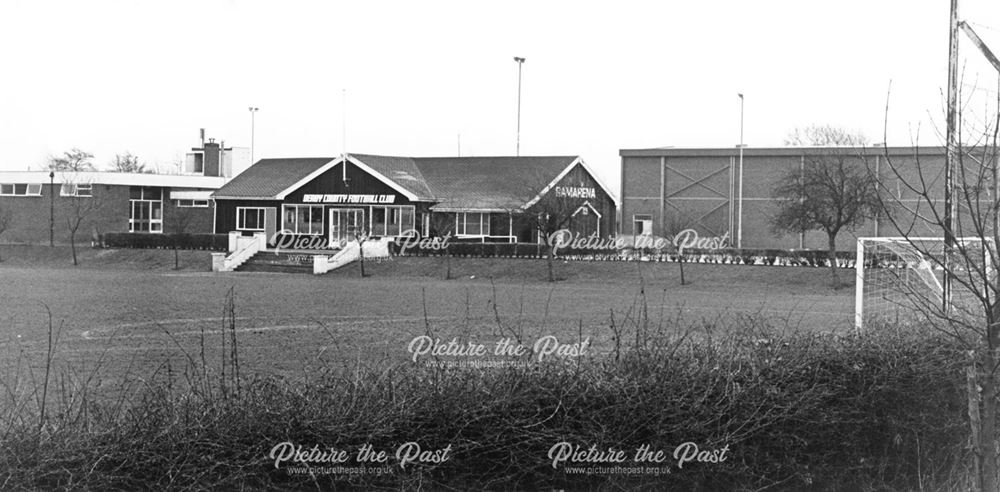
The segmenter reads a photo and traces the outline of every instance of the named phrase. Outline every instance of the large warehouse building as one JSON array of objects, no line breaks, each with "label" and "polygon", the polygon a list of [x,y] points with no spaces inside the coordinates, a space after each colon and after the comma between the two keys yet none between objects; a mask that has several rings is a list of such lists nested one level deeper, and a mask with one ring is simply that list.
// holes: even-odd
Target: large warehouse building
[{"label": "large warehouse building", "polygon": [[[897,187],[900,183],[888,170],[886,162],[912,176],[918,161],[928,180],[940,179],[946,153],[942,147],[873,147],[858,149],[827,147],[786,147],[782,148],[744,148],[741,156],[739,148],[661,148],[621,150],[621,192],[618,234],[632,237],[645,235],[669,237],[684,229],[694,229],[700,236],[726,239],[729,246],[747,248],[826,249],[826,234],[815,230],[802,234],[783,234],[773,231],[770,224],[778,203],[773,197],[774,186],[781,177],[825,156],[845,155],[878,169],[888,187]],[[897,235],[888,222],[873,220],[854,231],[845,231],[838,235],[837,246],[839,250],[853,250],[857,236]]]},{"label": "large warehouse building", "polygon": [[[330,247],[352,239],[359,231],[381,237],[397,237],[412,229],[424,236],[450,236],[459,240],[491,242],[537,242],[537,227],[526,218],[556,211],[567,218],[564,228],[586,235],[611,236],[615,228],[616,204],[610,192],[578,156],[527,157],[402,157],[356,154],[334,158],[262,159],[213,194],[216,205],[215,233],[239,231],[245,235],[263,231],[267,238],[283,242],[288,234],[298,239],[315,239]],[[559,212],[551,207],[556,202],[568,208]]]}]

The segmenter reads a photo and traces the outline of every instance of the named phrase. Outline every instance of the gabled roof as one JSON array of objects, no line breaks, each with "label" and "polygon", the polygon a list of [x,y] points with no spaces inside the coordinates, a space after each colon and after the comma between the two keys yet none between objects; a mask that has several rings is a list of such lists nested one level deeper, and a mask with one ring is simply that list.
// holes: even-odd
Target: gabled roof
[{"label": "gabled roof", "polygon": [[522,157],[430,157],[413,159],[439,202],[433,209],[443,211],[456,210],[506,211],[519,209],[553,179],[578,159],[576,156],[526,156]]},{"label": "gabled roof", "polygon": [[[383,156],[367,154],[349,154],[348,160],[413,200],[438,202],[431,208],[441,211],[509,211],[525,208],[535,201],[540,192],[545,192],[577,164],[582,165],[614,200],[609,190],[578,156],[470,157],[417,157]],[[321,174],[339,165],[343,157],[333,158],[265,159],[259,161],[213,194],[214,198],[233,199],[281,199]]]},{"label": "gabled roof", "polygon": [[350,154],[351,157],[360,161],[390,180],[408,190],[420,200],[433,201],[435,196],[428,185],[420,170],[415,163],[413,158],[407,157],[370,155],[366,154]]},{"label": "gabled roof", "polygon": [[275,199],[281,193],[315,171],[336,159],[328,157],[321,158],[261,159],[223,186],[213,194],[213,198]]}]

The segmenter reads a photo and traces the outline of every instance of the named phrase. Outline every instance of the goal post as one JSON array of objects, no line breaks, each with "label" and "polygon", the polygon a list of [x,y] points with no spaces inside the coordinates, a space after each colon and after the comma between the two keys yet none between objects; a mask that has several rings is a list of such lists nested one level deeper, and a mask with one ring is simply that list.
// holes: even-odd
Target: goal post
[{"label": "goal post", "polygon": [[[961,316],[976,316],[979,293],[969,288],[987,290],[987,282],[993,282],[995,275],[993,259],[996,249],[992,238],[968,237],[955,238],[955,244],[964,250],[965,254],[946,255],[945,239],[940,237],[862,237],[857,239],[855,301],[855,328],[860,331],[868,324],[876,321],[897,323],[918,322],[932,313],[955,310]],[[946,265],[952,274],[960,276],[963,282],[953,282],[953,287],[946,301],[944,289]]]}]

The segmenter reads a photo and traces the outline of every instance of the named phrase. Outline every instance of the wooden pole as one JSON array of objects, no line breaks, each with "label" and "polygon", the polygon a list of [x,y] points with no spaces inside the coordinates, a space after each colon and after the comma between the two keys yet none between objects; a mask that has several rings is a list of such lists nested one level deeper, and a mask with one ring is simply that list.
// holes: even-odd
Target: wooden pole
[{"label": "wooden pole", "polygon": [[957,124],[958,74],[958,39],[959,35],[958,0],[951,0],[950,11],[949,40],[948,77],[946,119],[946,157],[944,175],[944,235],[945,243],[943,263],[944,273],[942,299],[944,312],[948,313],[952,294],[952,276],[950,272],[951,255],[955,244],[955,234],[954,227],[956,203],[953,196],[954,180],[954,168],[958,160]]}]

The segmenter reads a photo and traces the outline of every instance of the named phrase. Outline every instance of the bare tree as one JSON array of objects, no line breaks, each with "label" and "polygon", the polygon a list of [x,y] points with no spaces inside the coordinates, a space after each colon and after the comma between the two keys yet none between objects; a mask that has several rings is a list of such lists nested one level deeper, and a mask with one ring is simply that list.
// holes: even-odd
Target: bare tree
[{"label": "bare tree", "polygon": [[129,173],[145,173],[149,172],[146,168],[145,164],[141,163],[138,157],[130,152],[126,152],[125,154],[117,154],[110,164],[111,170],[114,172]]},{"label": "bare tree", "polygon": [[836,238],[841,231],[855,229],[870,220],[878,217],[884,210],[878,196],[878,188],[860,155],[860,149],[866,141],[864,137],[837,128],[822,126],[796,130],[786,142],[802,142],[804,137],[815,145],[829,146],[818,152],[806,152],[802,168],[797,169],[791,168],[779,179],[772,193],[778,204],[778,209],[771,221],[772,228],[778,232],[803,233],[809,230],[820,230],[826,233],[832,286],[839,289],[841,285],[837,271],[836,250]]},{"label": "bare tree", "polygon": [[[12,215],[10,211],[0,207],[0,235],[2,235],[9,227],[12,221]],[[2,261],[1,257],[0,261]]]},{"label": "bare tree", "polygon": [[363,229],[358,228],[354,233],[354,237],[358,244],[359,252],[360,275],[363,279],[368,276],[365,269],[364,245],[370,237],[369,233]]},{"label": "bare tree", "polygon": [[[689,214],[678,211],[667,216],[664,221],[664,235],[668,236],[671,241],[675,241],[678,235],[684,231],[691,228],[695,225],[695,220],[691,218]],[[680,280],[682,286],[686,284],[684,268],[685,258],[684,248],[679,245],[676,249]]]},{"label": "bare tree", "polygon": [[[452,236],[455,232],[456,220],[454,214],[439,212],[430,214],[429,225],[430,229],[429,233],[432,237],[443,238]],[[452,254],[450,248],[445,248],[443,252],[445,267],[445,280],[452,280]]]},{"label": "bare tree", "polygon": [[793,129],[784,140],[785,146],[810,146],[833,147],[843,146],[856,147],[862,147],[868,145],[868,138],[859,132],[853,132],[849,130],[829,125],[812,125],[805,127]]},{"label": "bare tree", "polygon": [[[525,202],[531,205],[521,212],[521,218],[528,223],[537,232],[540,242],[546,245],[547,278],[549,282],[555,282],[554,264],[555,260],[555,251],[558,245],[553,239],[555,233],[567,227],[575,214],[583,204],[582,199],[565,196],[560,196],[548,187],[549,181],[544,179],[534,179],[534,185],[527,188],[529,192],[526,196],[532,197]],[[515,214],[519,211],[511,211]]]},{"label": "bare tree", "polygon": [[166,232],[171,234],[170,243],[174,253],[175,263],[174,270],[179,270],[179,250],[181,245],[188,238],[188,230],[194,217],[194,214],[191,208],[177,207],[165,220],[164,227]]},{"label": "bare tree", "polygon": [[[878,171],[879,195],[884,207],[894,207],[898,213],[885,217],[909,250],[915,252],[929,265],[928,270],[943,273],[941,290],[922,288],[902,281],[895,284],[906,296],[905,311],[916,315],[921,322],[945,333],[961,343],[971,356],[968,372],[968,409],[974,454],[974,468],[979,491],[997,490],[999,466],[996,447],[999,387],[997,379],[1000,351],[1000,262],[997,249],[1000,238],[1000,141],[1000,111],[985,121],[964,121],[960,113],[956,115],[957,131],[950,189],[951,203],[945,201],[947,183],[942,178],[948,160],[930,159],[916,149],[908,156],[891,155],[887,150],[880,158],[883,164]],[[931,242],[919,238],[928,234],[948,239]],[[899,268],[884,268],[887,274],[898,272]],[[972,128],[971,134],[962,135],[963,128]]]},{"label": "bare tree", "polygon": [[74,148],[69,151],[64,152],[62,156],[50,156],[47,168],[51,171],[66,171],[70,172],[87,171],[91,171],[95,170],[92,160],[94,155],[78,148]]},{"label": "bare tree", "polygon": [[[78,259],[76,247],[76,239],[78,231],[86,219],[100,210],[103,206],[103,202],[102,198],[88,195],[80,195],[78,191],[68,198],[69,206],[67,207],[66,218],[67,229],[70,234],[70,241],[74,267],[78,264]],[[75,186],[73,190],[78,190]]]}]

